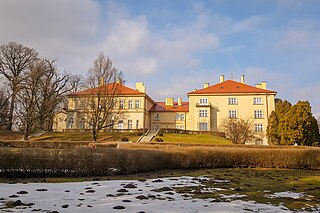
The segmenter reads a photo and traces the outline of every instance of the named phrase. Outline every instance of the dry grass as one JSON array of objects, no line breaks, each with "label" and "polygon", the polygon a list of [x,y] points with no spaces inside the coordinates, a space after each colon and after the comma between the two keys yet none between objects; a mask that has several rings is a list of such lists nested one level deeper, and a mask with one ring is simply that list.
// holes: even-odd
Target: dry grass
[{"label": "dry grass", "polygon": [[0,130],[0,140],[16,140],[22,137],[24,135],[20,132],[13,131],[7,130]]},{"label": "dry grass", "polygon": [[160,138],[164,140],[164,143],[178,143],[185,144],[183,143],[194,144],[213,144],[224,145],[231,144],[233,143],[229,140],[225,138],[210,134],[188,134],[170,133],[163,133],[163,136],[158,136],[153,139],[153,142],[155,142],[155,138]]},{"label": "dry grass", "polygon": [[281,148],[248,147],[224,146],[205,146],[183,147],[169,145],[167,146],[154,146],[148,149],[135,147],[131,146],[130,149],[100,148],[92,149],[88,148],[70,149],[32,149],[0,148],[0,175],[10,177],[19,177],[58,176],[101,176],[110,174],[110,168],[114,168],[119,169],[119,174],[131,174],[139,172],[161,171],[167,169],[189,169],[212,168],[277,168],[300,169],[307,169],[320,170],[320,148],[299,147]]}]

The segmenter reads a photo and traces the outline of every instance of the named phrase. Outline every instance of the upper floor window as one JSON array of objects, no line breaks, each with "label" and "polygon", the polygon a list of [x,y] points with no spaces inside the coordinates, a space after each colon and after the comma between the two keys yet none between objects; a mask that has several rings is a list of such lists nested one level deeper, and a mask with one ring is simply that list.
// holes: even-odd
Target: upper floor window
[{"label": "upper floor window", "polygon": [[263,124],[255,124],[255,132],[262,132],[263,130]]},{"label": "upper floor window", "polygon": [[237,98],[231,97],[233,98],[228,98],[228,104],[231,105],[236,105],[237,103]]},{"label": "upper floor window", "polygon": [[259,119],[263,118],[263,111],[261,110],[254,110],[254,117],[255,119]]},{"label": "upper floor window", "polygon": [[208,117],[208,113],[207,110],[199,110],[199,117]]},{"label": "upper floor window", "polygon": [[261,105],[262,103],[262,98],[253,98],[253,104],[257,105]]},{"label": "upper floor window", "polygon": [[208,103],[208,98],[200,98],[199,100],[199,104],[202,105],[207,105]]},{"label": "upper floor window", "polygon": [[140,108],[140,100],[135,100],[135,108]]},{"label": "upper floor window", "polygon": [[177,122],[178,120],[183,121],[184,121],[185,117],[184,119],[184,114],[177,114],[176,117]]},{"label": "upper floor window", "polygon": [[131,109],[133,108],[133,100],[129,100],[128,103],[128,108]]},{"label": "upper floor window", "polygon": [[124,104],[125,104],[123,99],[121,99],[119,105],[120,109],[123,109],[124,108]]},{"label": "upper floor window", "polygon": [[154,117],[154,121],[159,121],[160,119],[160,118],[159,114],[155,114]]},{"label": "upper floor window", "polygon": [[229,110],[229,118],[237,118],[237,111],[235,110]]}]

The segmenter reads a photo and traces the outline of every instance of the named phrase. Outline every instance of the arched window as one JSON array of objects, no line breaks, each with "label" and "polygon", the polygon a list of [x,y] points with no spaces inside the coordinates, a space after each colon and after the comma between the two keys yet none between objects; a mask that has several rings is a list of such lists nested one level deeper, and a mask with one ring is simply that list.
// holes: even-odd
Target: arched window
[{"label": "arched window", "polygon": [[85,129],[85,118],[81,118],[79,125],[80,130],[81,129]]},{"label": "arched window", "polygon": [[70,117],[68,120],[68,129],[72,129],[73,127],[74,120],[73,117]]}]

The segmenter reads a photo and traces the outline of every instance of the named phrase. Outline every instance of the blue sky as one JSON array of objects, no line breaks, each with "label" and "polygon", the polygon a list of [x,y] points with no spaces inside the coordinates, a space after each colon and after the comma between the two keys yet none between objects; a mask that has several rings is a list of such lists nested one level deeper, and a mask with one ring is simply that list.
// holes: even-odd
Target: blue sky
[{"label": "blue sky", "polygon": [[100,51],[112,59],[115,66],[123,71],[128,85],[132,87],[137,80],[145,82],[149,95],[157,101],[163,101],[165,97],[182,97],[186,100],[186,93],[196,88],[201,88],[204,83],[216,84],[220,75],[224,74],[229,79],[239,80],[243,73],[246,77],[246,83],[253,85],[263,80],[267,81],[267,87],[278,92],[277,97],[288,100],[293,103],[299,100],[307,100],[311,103],[316,116],[320,116],[320,0],[244,0],[240,1],[228,0],[189,1],[185,0],[158,1],[142,0],[95,1],[85,0],[58,0],[54,1],[44,0],[1,0],[0,5],[0,44],[16,41],[36,49],[44,56],[56,58],[59,69],[84,75]]}]

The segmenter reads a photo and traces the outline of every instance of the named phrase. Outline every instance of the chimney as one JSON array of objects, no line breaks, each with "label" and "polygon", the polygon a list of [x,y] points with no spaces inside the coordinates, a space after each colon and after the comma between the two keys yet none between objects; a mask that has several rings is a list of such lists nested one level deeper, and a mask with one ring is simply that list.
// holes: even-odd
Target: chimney
[{"label": "chimney", "polygon": [[224,82],[224,75],[220,75],[220,79],[219,83],[220,83]]},{"label": "chimney", "polygon": [[166,98],[166,106],[173,106],[174,104],[174,98]]},{"label": "chimney", "polygon": [[204,88],[208,88],[209,87],[209,83],[204,83],[203,89]]},{"label": "chimney", "polygon": [[266,81],[261,81],[261,88],[263,89],[267,89],[267,85]]},{"label": "chimney", "polygon": [[101,86],[105,85],[105,80],[103,76],[102,76],[100,77],[99,78],[99,86]]},{"label": "chimney", "polygon": [[182,106],[182,98],[178,98],[178,106]]},{"label": "chimney", "polygon": [[143,82],[137,82],[136,85],[136,90],[140,91],[138,92],[146,93],[146,87]]},{"label": "chimney", "polygon": [[256,88],[260,88],[261,90],[262,86],[261,84],[256,84],[255,86]]},{"label": "chimney", "polygon": [[245,75],[241,75],[241,83],[245,83]]}]

